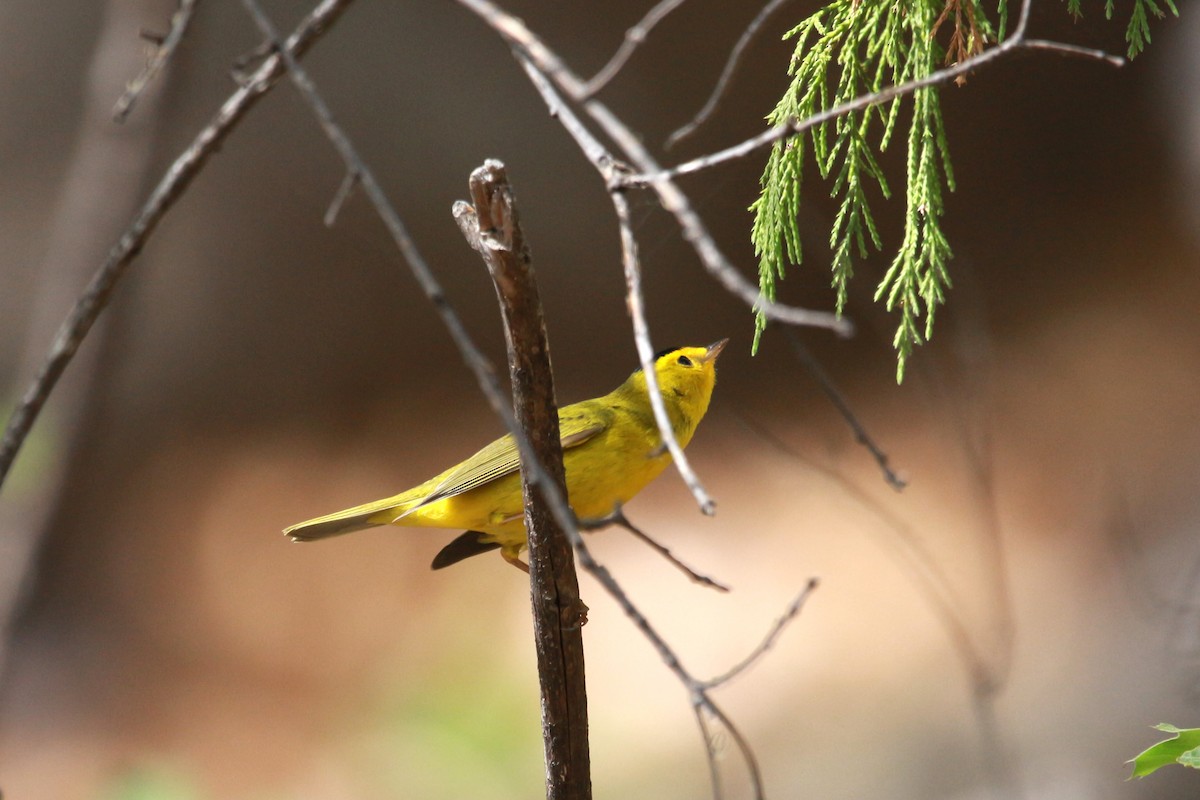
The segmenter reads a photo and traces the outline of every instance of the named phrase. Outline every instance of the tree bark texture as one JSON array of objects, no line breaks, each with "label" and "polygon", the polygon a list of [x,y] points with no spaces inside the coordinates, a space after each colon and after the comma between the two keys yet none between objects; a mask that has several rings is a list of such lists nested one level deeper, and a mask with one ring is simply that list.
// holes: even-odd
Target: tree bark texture
[{"label": "tree bark texture", "polygon": [[500,301],[508,351],[516,422],[530,443],[541,468],[538,475],[522,469],[535,638],[541,695],[543,735],[547,774],[547,797],[551,800],[586,800],[591,797],[590,765],[582,629],[586,607],[581,603],[572,547],[536,481],[545,480],[557,486],[560,498],[566,498],[562,453],[546,330],[532,265],[504,165],[490,159],[471,174],[470,187],[477,228],[459,216],[459,222],[472,245],[484,256]]}]

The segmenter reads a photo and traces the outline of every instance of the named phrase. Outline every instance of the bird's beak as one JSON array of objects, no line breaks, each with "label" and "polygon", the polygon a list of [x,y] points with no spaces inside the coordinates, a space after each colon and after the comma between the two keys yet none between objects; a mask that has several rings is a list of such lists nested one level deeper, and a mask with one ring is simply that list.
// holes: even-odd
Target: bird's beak
[{"label": "bird's beak", "polygon": [[728,343],[730,339],[726,338],[709,345],[702,360],[706,363],[715,361],[725,347]]}]

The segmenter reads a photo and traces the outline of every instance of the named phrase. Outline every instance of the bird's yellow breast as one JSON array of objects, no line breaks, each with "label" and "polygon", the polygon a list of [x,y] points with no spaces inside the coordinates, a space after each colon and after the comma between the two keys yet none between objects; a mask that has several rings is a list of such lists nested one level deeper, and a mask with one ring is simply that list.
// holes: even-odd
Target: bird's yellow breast
[{"label": "bird's yellow breast", "polygon": [[[563,458],[569,503],[579,520],[599,519],[610,514],[617,505],[628,502],[660,474],[672,462],[669,453],[658,453],[660,439],[656,428],[647,428],[648,421],[626,409],[617,408],[613,422],[608,428],[583,444],[567,450]],[[469,529],[491,534],[500,544],[517,546],[526,542],[520,473],[512,473],[467,492],[420,506],[397,522],[402,525]],[[686,446],[687,438],[679,443]]]}]

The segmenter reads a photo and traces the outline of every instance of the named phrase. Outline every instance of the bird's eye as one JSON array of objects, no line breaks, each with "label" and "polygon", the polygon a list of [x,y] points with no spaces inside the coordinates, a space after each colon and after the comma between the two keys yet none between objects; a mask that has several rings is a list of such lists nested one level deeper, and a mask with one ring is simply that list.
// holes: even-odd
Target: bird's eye
[{"label": "bird's eye", "polygon": [[688,367],[693,366],[693,363],[691,359],[685,355],[680,355],[677,360],[677,363],[683,366]]}]

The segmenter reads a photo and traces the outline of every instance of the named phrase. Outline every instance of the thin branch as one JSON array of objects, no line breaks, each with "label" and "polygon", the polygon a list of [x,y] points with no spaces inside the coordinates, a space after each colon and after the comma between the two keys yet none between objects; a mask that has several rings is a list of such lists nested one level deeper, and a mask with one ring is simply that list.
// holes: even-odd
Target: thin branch
[{"label": "thin branch", "polygon": [[709,169],[719,164],[741,158],[757,150],[845,115],[887,102],[897,97],[910,94],[920,89],[948,83],[1020,49],[1053,50],[1064,54],[1096,59],[1119,68],[1126,63],[1125,59],[1102,51],[1042,40],[1029,40],[1025,35],[1032,0],[1023,0],[1018,25],[1012,35],[997,46],[956,64],[931,73],[923,77],[867,94],[799,120],[790,120],[735,145],[683,163],[669,169],[655,167],[624,177],[629,186],[656,185],[671,181],[680,176]]},{"label": "thin branch", "polygon": [[880,535],[879,541],[888,546],[902,569],[908,571],[915,585],[943,627],[953,647],[963,663],[973,685],[993,682],[992,671],[974,642],[966,620],[959,610],[964,604],[945,573],[912,526],[873,496],[839,473],[807,458],[758,423],[745,416],[734,414],[739,422],[758,435],[776,450],[794,461],[804,464],[838,486],[895,534],[895,540]]},{"label": "thin branch", "polygon": [[730,591],[728,586],[708,576],[701,574],[680,560],[666,547],[655,540],[628,520],[619,503],[610,514],[599,519],[579,520],[581,530],[594,530],[613,525],[622,527],[656,551],[670,563],[689,577],[692,581],[724,593]]},{"label": "thin branch", "polygon": [[709,771],[710,783],[712,787],[714,800],[721,800],[722,796],[720,773],[718,767],[719,754],[715,740],[715,735],[710,731],[708,722],[704,715],[704,710],[700,705],[692,704],[692,710],[705,747],[706,759]]},{"label": "thin branch", "polygon": [[659,384],[654,362],[655,349],[651,343],[641,282],[641,271],[628,201],[622,190],[610,191],[610,196],[619,223],[623,265],[627,289],[627,305],[632,321],[636,345],[652,410],[661,434],[662,443],[671,454],[677,470],[696,500],[703,514],[715,515],[715,501],[710,497],[687,459],[675,435]]},{"label": "thin branch", "polygon": [[[554,74],[551,70],[557,64],[562,81],[570,86],[575,79],[571,74],[562,72],[561,62],[525,30],[525,37],[509,40],[518,46],[518,60],[547,105],[551,116],[560,122],[604,179],[611,192],[616,184],[625,183],[628,171],[587,128],[566,104],[548,79]],[[706,231],[700,218],[692,213],[687,216],[686,225],[681,221],[685,236],[697,249],[705,265],[726,289],[765,314],[770,319],[785,324],[829,328],[843,337],[853,334],[853,326],[849,321],[828,313],[773,302],[762,296],[754,285],[745,280],[720,251]],[[630,133],[623,142],[635,147],[636,138]],[[530,56],[534,52],[542,52],[542,60],[535,63]],[[473,6],[479,0],[461,0]],[[646,150],[640,149],[638,153],[650,158]],[[506,20],[497,20],[496,25],[505,25]],[[603,107],[592,101],[588,107]],[[684,197],[685,211],[691,211]]]},{"label": "thin branch", "polygon": [[621,45],[606,65],[591,79],[582,86],[583,96],[589,97],[600,91],[615,77],[635,51],[646,39],[649,33],[656,25],[676,8],[685,0],[659,0],[637,24],[627,30]]},{"label": "thin branch", "polygon": [[1106,62],[1110,65],[1118,68],[1122,67],[1127,63],[1124,57],[1112,54],[1100,49],[1090,48],[1040,39],[1026,39],[1021,46],[1025,49],[1054,51],[1069,56],[1082,57]]},{"label": "thin branch", "polygon": [[113,117],[116,122],[123,123],[146,87],[170,60],[185,34],[196,6],[198,0],[178,0],[179,4],[171,19],[169,33],[155,42],[155,49],[149,60],[141,72],[128,85],[114,107]]},{"label": "thin branch", "polygon": [[[118,240],[60,327],[41,368],[9,419],[0,442],[0,483],[2,487],[21,448],[46,401],[98,317],[107,305],[120,279],[166,213],[183,194],[209,158],[248,111],[274,84],[283,73],[283,59],[273,55],[264,62],[245,85],[239,87],[222,105],[213,120],[200,131],[192,142],[174,161],[131,223]],[[299,58],[324,34],[353,0],[322,0],[299,24],[287,41],[283,52]]]},{"label": "thin branch", "polygon": [[745,50],[754,39],[760,29],[769,17],[790,0],[771,0],[759,12],[743,32],[734,46],[715,85],[703,106],[691,120],[673,132],[665,142],[664,149],[670,150],[681,140],[693,134],[701,125],[705,123],[717,108],[727,89]]},{"label": "thin branch", "polygon": [[349,169],[345,175],[324,216],[323,221],[327,227],[333,227],[345,203],[361,180],[361,175]]},{"label": "thin branch", "polygon": [[789,623],[799,614],[811,594],[819,585],[818,578],[811,578],[804,588],[791,602],[782,616],[778,618],[761,642],[739,663],[727,671],[705,682],[706,688],[717,688],[735,679],[760,660],[776,643]]},{"label": "thin branch", "polygon": [[907,480],[899,475],[891,468],[888,455],[881,449],[858,419],[845,398],[822,366],[790,328],[784,330],[797,358],[817,382],[820,388],[853,431],[856,442],[865,447],[869,451],[883,473],[885,481],[897,491],[902,491],[907,485]]}]

